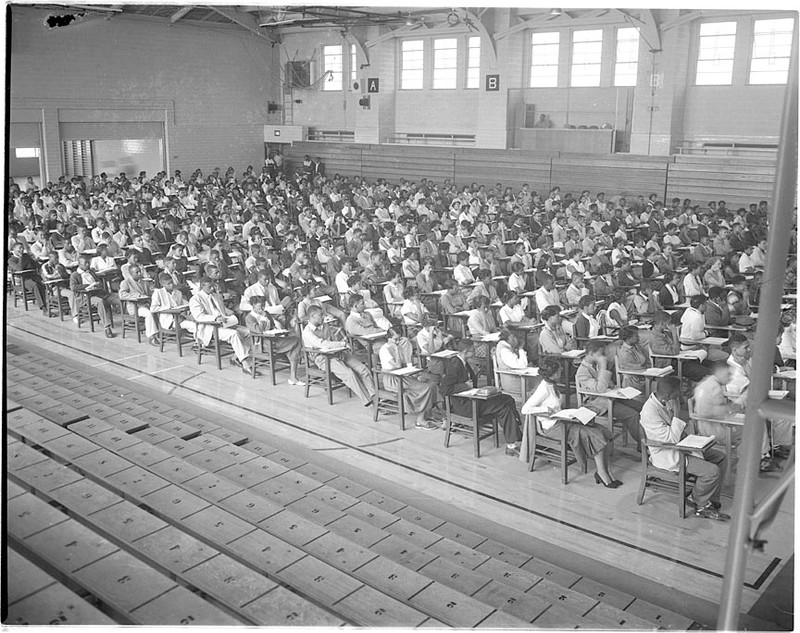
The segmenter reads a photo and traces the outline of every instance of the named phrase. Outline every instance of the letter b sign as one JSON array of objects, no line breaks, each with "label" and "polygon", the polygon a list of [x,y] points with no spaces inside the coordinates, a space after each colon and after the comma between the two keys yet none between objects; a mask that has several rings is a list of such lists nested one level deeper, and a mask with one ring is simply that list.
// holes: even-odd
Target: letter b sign
[{"label": "letter b sign", "polygon": [[500,76],[496,74],[492,75],[486,75],[486,80],[485,91],[499,91],[500,87]]}]

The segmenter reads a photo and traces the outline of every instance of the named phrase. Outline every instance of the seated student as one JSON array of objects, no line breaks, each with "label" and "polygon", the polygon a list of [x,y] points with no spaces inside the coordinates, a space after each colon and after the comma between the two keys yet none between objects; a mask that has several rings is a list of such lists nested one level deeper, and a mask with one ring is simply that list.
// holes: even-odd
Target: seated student
[{"label": "seated student", "polygon": [[99,244],[97,250],[97,255],[91,259],[90,268],[97,273],[104,273],[118,269],[114,259],[109,254],[107,244]]},{"label": "seated student", "polygon": [[611,434],[607,429],[592,422],[586,425],[576,422],[555,419],[549,416],[563,409],[563,397],[559,390],[558,385],[562,372],[560,362],[547,358],[540,363],[539,372],[542,380],[522,408],[522,414],[537,414],[544,435],[550,435],[561,426],[566,426],[567,441],[579,463],[585,463],[588,458],[593,458],[596,466],[595,478],[596,484],[602,484],[608,488],[617,488],[623,484],[616,477],[610,467]]},{"label": "seated student", "polygon": [[107,337],[112,339],[115,335],[112,329],[111,320],[112,308],[110,303],[112,295],[104,290],[102,284],[90,268],[90,257],[81,254],[78,260],[78,268],[70,275],[70,290],[75,298],[75,315],[73,321],[78,323],[77,310],[77,293],[86,293],[90,306],[96,308]]},{"label": "seated student", "polygon": [[[285,312],[291,305],[291,297],[287,297],[281,298],[278,288],[274,283],[274,277],[272,271],[267,268],[259,268],[256,273],[256,282],[246,288],[239,303],[239,309],[243,312],[248,312],[251,308],[251,299],[256,296],[265,297],[265,309],[271,314],[276,316]],[[285,322],[282,321],[281,327],[285,327]]]},{"label": "seated student", "polygon": [[[475,338],[480,338],[498,331],[497,326],[490,305],[489,299],[484,296],[479,296],[475,301],[469,317],[467,321],[467,327],[470,337]],[[488,352],[486,343],[476,343],[474,346],[474,356],[481,358],[485,358]]]},{"label": "seated student", "polygon": [[492,280],[492,275],[491,271],[483,269],[478,271],[477,276],[477,284],[470,293],[467,299],[467,303],[471,305],[474,304],[476,298],[482,296],[488,298],[490,303],[498,302],[498,294],[495,286]]},{"label": "seated student", "polygon": [[337,292],[340,296],[347,295],[350,291],[348,283],[349,278],[353,275],[353,260],[346,258],[342,260],[340,270],[336,274],[334,278],[334,282]]},{"label": "seated student", "polygon": [[[159,278],[160,288],[154,289],[151,298],[150,311],[158,320],[159,325],[164,329],[168,329],[172,328],[175,322],[175,316],[171,313],[164,313],[165,311],[172,310],[179,307],[189,305],[181,292],[177,289],[171,276],[167,273],[160,273]],[[196,324],[190,320],[181,320],[179,326],[193,334],[196,328]]]},{"label": "seated student", "polygon": [[627,290],[620,288],[613,288],[611,295],[611,300],[606,311],[606,323],[609,328],[616,329],[624,327],[629,324],[629,318],[628,311],[624,304],[627,294]]},{"label": "seated student", "polygon": [[469,258],[469,254],[466,250],[458,254],[457,263],[453,271],[454,278],[460,285],[465,286],[472,284],[475,280],[472,272],[468,264]]},{"label": "seated student", "polygon": [[[355,393],[365,407],[371,406],[376,392],[372,376],[367,366],[357,360],[350,349],[346,347],[329,359],[332,373],[345,383],[348,388]],[[320,305],[311,305],[308,309],[308,322],[303,329],[302,334],[303,345],[310,350],[324,350],[341,348],[345,345],[340,332],[337,332],[327,324],[324,323],[325,313]],[[321,354],[311,353],[310,358],[321,371],[325,369],[325,359]]]},{"label": "seated student", "polygon": [[617,273],[617,285],[622,288],[632,288],[638,285],[638,281],[634,276],[631,270],[632,266],[630,258],[622,258],[618,265],[619,269]]},{"label": "seated student", "polygon": [[652,248],[649,248],[644,251],[644,260],[642,264],[642,279],[649,279],[656,276],[661,275],[663,271],[660,270],[656,262],[659,256],[659,252]]},{"label": "seated student", "polygon": [[581,259],[582,254],[580,249],[573,249],[569,254],[569,259],[566,264],[566,271],[568,276],[572,277],[576,274],[580,274],[581,278],[583,278],[587,272],[585,265]]},{"label": "seated student", "polygon": [[419,289],[414,286],[408,286],[404,293],[404,302],[399,310],[404,324],[408,326],[409,336],[414,336],[422,324],[428,312],[424,305],[422,304]]},{"label": "seated student", "polygon": [[[250,299],[251,310],[245,315],[245,324],[251,334],[262,334],[267,331],[278,329],[284,329],[283,325],[265,310],[265,296],[253,295]],[[305,386],[305,382],[298,378],[297,371],[300,362],[301,352],[301,342],[297,334],[289,334],[285,336],[276,337],[272,338],[274,352],[278,354],[286,354],[290,365],[290,376],[288,380],[288,385],[299,386]]]},{"label": "seated student", "polygon": [[421,293],[432,293],[437,291],[440,289],[438,281],[433,271],[434,262],[433,258],[427,257],[423,262],[422,268],[415,278],[416,283],[419,288]]},{"label": "seated student", "polygon": [[559,355],[565,352],[576,348],[575,340],[564,331],[559,307],[551,305],[546,307],[541,314],[541,318],[544,324],[539,336],[539,346],[543,354]]},{"label": "seated student", "polygon": [[8,270],[11,272],[32,271],[21,278],[25,290],[33,292],[34,299],[38,308],[44,312],[47,308],[45,300],[46,293],[45,287],[40,278],[37,263],[29,254],[25,252],[23,244],[19,242],[14,242],[11,251],[11,255],[8,260]]},{"label": "seated student", "polygon": [[571,282],[567,288],[566,287],[565,296],[567,305],[571,307],[576,307],[582,297],[588,295],[589,291],[585,285],[583,273],[576,272],[571,275]]},{"label": "seated student", "polygon": [[[433,419],[438,416],[433,412],[438,400],[438,390],[435,382],[424,380],[426,372],[415,377],[409,377],[403,378],[404,396],[404,404],[406,412],[418,414],[414,427],[427,430],[441,428]],[[396,328],[392,327],[388,331],[388,341],[380,347],[379,356],[382,371],[389,371],[401,369],[412,363],[413,346],[407,338],[402,337]],[[400,378],[384,374],[382,378],[386,389],[394,392],[398,391]]]},{"label": "seated student", "polygon": [[[726,457],[723,453],[713,449],[706,450],[701,458],[693,454],[684,455],[673,449],[660,447],[649,447],[650,462],[657,468],[674,472],[678,471],[679,460],[685,459],[686,472],[697,477],[690,497],[687,497],[687,503],[695,508],[695,517],[723,521],[731,518],[727,515],[718,511],[721,507],[720,498],[724,477]],[[640,416],[640,423],[646,437],[650,441],[675,444],[683,437],[686,423],[678,418],[679,409],[677,404],[680,396],[680,384],[676,377],[665,377],[657,380],[654,390],[643,406]]]},{"label": "seated student", "polygon": [[725,289],[717,286],[709,288],[704,316],[707,330],[711,336],[727,337],[727,330],[716,330],[713,326],[729,327],[732,321],[726,298],[727,293]]},{"label": "seated student", "polygon": [[573,333],[576,340],[592,338],[600,335],[601,324],[600,320],[597,316],[597,309],[596,298],[592,295],[585,295],[580,298],[578,305],[579,313],[573,327]]},{"label": "seated student", "polygon": [[389,275],[388,281],[383,288],[383,294],[388,313],[393,318],[398,320],[401,316],[400,311],[404,297],[405,287],[403,282],[401,273],[396,270],[392,270]]},{"label": "seated student", "polygon": [[[728,303],[731,308],[730,312],[733,319],[738,323],[743,325],[750,324],[754,321],[750,316],[752,312],[750,305],[750,292],[746,280],[742,275],[738,275],[731,280],[732,289],[728,294]],[[731,302],[732,294],[738,295],[735,301]]]},{"label": "seated student", "polygon": [[[726,387],[731,379],[731,372],[730,367],[726,361],[717,361],[711,364],[710,374],[701,380],[694,388],[694,414],[699,418],[696,424],[698,433],[707,436],[713,435],[720,440],[725,436],[724,424],[710,420],[730,420],[735,414],[743,412],[743,407],[732,401],[728,396]],[[741,435],[741,427],[732,427],[732,441],[734,445],[739,443]]]},{"label": "seated student", "polygon": [[[249,374],[252,370],[250,357],[252,346],[252,340],[247,329],[240,326],[236,317],[226,306],[212,279],[208,277],[202,277],[199,282],[200,290],[190,299],[189,304],[190,313],[196,324],[195,337],[199,344],[208,346],[216,329],[220,340],[231,344],[237,362],[241,365],[243,372]],[[214,328],[208,324],[217,322],[222,327]]]},{"label": "seated student", "polygon": [[458,282],[448,278],[444,283],[445,292],[441,297],[440,301],[441,309],[443,314],[454,314],[466,310],[467,306],[466,298],[462,292]]},{"label": "seated student", "polygon": [[[675,356],[681,353],[681,345],[678,332],[680,320],[677,312],[671,315],[663,311],[658,311],[654,315],[649,346],[654,354]],[[665,367],[670,365],[676,369],[679,361],[682,365],[682,372],[685,377],[694,382],[702,380],[708,373],[708,369],[697,360],[682,360],[654,359],[655,367]]]},{"label": "seated student", "polygon": [[523,242],[519,242],[514,245],[514,252],[509,261],[509,267],[517,263],[522,264],[522,270],[528,270],[533,268],[533,260],[531,255],[527,251],[525,244]]},{"label": "seated student", "polygon": [[[145,333],[151,345],[158,346],[157,333],[157,325],[149,306],[153,291],[152,284],[143,278],[141,266],[137,265],[131,265],[128,270],[128,277],[121,282],[118,295],[121,301],[129,301],[127,308],[128,314],[144,318]],[[136,299],[148,299],[148,305],[136,303]]]},{"label": "seated student", "polygon": [[406,258],[402,262],[402,271],[404,279],[414,280],[420,272],[421,267],[420,265],[419,252],[416,248],[408,251]]},{"label": "seated student", "polygon": [[630,293],[626,299],[626,306],[628,314],[640,318],[651,314],[655,311],[652,304],[651,287],[649,280],[642,280],[639,285],[634,291]]},{"label": "seated student", "polygon": [[555,287],[555,279],[551,274],[547,273],[540,276],[541,286],[535,291],[534,296],[535,301],[538,312],[541,314],[547,306],[556,306],[560,308],[561,304],[559,294]]},{"label": "seated student", "polygon": [[302,298],[297,305],[297,319],[302,324],[308,320],[308,314],[311,307],[315,305],[321,308],[328,319],[338,321],[343,328],[345,321],[345,316],[344,312],[332,304],[332,301],[321,302],[317,297],[321,294],[318,289],[312,284],[307,284],[298,291]]},{"label": "seated student", "polygon": [[[460,392],[471,388],[471,373],[464,359],[458,354],[441,363],[431,363],[428,367],[429,372],[439,374],[438,386],[440,395],[444,398],[448,398],[451,412],[456,415],[471,418],[473,402],[466,398],[452,397]],[[514,457],[519,457],[518,444],[521,436],[520,431],[520,417],[513,396],[506,394],[502,394],[484,401],[480,400],[476,402],[478,418],[481,423],[495,419],[502,429],[506,444],[505,454]]]},{"label": "seated student", "polygon": [[702,279],[703,264],[699,262],[688,262],[688,271],[683,280],[684,297],[688,298],[697,295],[705,295],[705,288]]},{"label": "seated student", "polygon": [[680,292],[677,286],[679,280],[674,273],[665,273],[662,286],[658,293],[658,302],[663,309],[673,309],[675,305],[681,302]]},{"label": "seated student", "polygon": [[704,283],[707,287],[718,286],[724,288],[727,282],[726,282],[723,271],[723,264],[721,259],[716,257],[707,261],[703,278]]},{"label": "seated student", "polygon": [[[585,346],[586,353],[576,373],[575,379],[578,390],[596,393],[603,393],[614,388],[614,381],[612,373],[608,368],[609,363],[605,343],[600,341],[588,341]],[[633,439],[640,451],[639,440],[640,436],[639,415],[642,405],[641,399],[610,399],[613,417],[621,421]],[[584,396],[583,405],[601,415],[606,412],[604,399]]]},{"label": "seated student", "polygon": [[[619,370],[626,370],[643,371],[651,366],[650,356],[640,343],[638,327],[632,326],[626,326],[621,329],[618,336],[621,343],[617,352],[616,363]],[[645,393],[646,383],[644,376],[632,375],[621,375],[621,387],[633,387]]]},{"label": "seated student", "polygon": [[[727,395],[734,403],[744,408],[747,400],[751,371],[751,353],[750,340],[742,333],[733,333],[729,341],[730,353],[727,362],[731,372],[731,376],[726,388]],[[790,456],[793,443],[793,419],[771,418],[763,435],[762,442],[762,458],[760,466],[760,472],[770,472],[781,469],[771,458],[785,459]]]},{"label": "seated student", "polygon": [[[358,336],[385,333],[393,326],[384,317],[380,324],[366,308],[365,298],[359,294],[352,294],[349,299],[350,311],[345,323],[345,330],[351,336]],[[373,348],[377,352],[382,342],[378,341]]]},{"label": "seated student", "polygon": [[384,314],[378,303],[373,300],[369,289],[364,287],[360,277],[357,275],[352,275],[349,283],[351,292],[343,306],[347,309],[353,305],[349,302],[352,297],[361,297],[364,301],[364,309],[370,313],[378,327],[387,330],[392,324]]},{"label": "seated student", "polygon": [[[520,262],[509,263],[510,274],[507,283],[508,290],[516,292],[517,294],[521,294],[525,292],[527,287],[527,281],[524,272],[524,265]],[[527,298],[524,299],[527,303]]]}]

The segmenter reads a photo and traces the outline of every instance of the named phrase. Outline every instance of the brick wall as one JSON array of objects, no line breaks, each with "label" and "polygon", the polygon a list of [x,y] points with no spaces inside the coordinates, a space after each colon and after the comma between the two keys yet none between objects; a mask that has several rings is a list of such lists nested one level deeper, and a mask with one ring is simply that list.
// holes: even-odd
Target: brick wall
[{"label": "brick wall", "polygon": [[40,111],[44,129],[47,176],[50,180],[60,175],[60,156],[53,156],[60,144],[56,131],[60,113],[69,113],[71,122],[80,111],[86,123],[101,119],[121,121],[153,120],[165,123],[167,164],[170,170],[234,166],[238,172],[263,160],[263,124],[267,122],[267,101],[281,99],[277,52],[268,42],[233,26],[181,21],[169,27],[168,20],[115,15],[109,19],[89,15],[67,27],[50,30],[42,24],[49,12],[26,7],[13,7],[11,23],[11,116],[28,120],[31,111]]}]

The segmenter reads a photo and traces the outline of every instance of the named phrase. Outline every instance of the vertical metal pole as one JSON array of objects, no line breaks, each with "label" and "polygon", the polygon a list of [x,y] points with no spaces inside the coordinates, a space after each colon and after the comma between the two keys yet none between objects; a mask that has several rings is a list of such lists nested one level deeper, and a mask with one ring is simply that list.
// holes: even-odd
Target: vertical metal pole
[{"label": "vertical metal pole", "polygon": [[727,631],[737,630],[745,565],[748,552],[748,540],[754,501],[755,484],[758,478],[761,447],[765,425],[758,411],[770,388],[778,324],[793,220],[792,216],[797,184],[798,87],[798,28],[795,24],[790,65],[780,132],[780,141],[768,235],[767,254],[759,304],[759,310],[746,407],[746,419],[742,442],[739,448],[739,466],[734,502],[732,523],[729,534],[726,565],[717,629]]}]

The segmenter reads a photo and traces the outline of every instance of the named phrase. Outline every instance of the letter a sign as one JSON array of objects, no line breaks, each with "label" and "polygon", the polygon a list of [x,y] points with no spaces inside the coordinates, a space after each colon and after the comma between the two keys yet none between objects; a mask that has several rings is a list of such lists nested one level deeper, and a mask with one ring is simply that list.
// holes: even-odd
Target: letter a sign
[{"label": "letter a sign", "polygon": [[379,78],[367,78],[367,93],[379,93]]}]

